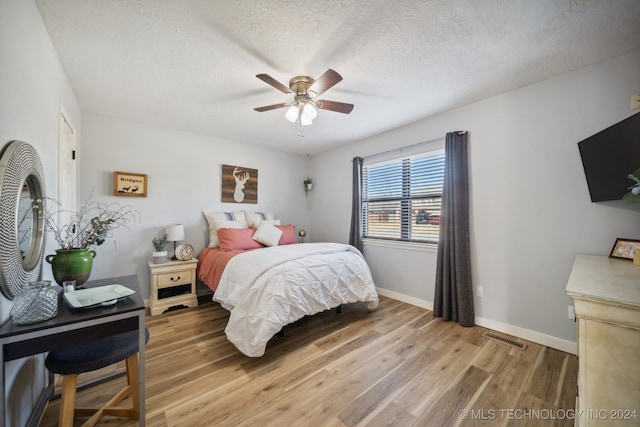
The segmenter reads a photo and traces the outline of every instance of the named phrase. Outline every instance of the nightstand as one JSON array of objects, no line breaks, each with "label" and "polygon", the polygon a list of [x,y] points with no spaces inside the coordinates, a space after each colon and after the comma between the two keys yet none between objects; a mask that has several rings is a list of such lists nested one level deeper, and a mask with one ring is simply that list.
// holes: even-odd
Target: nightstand
[{"label": "nightstand", "polygon": [[169,308],[182,305],[189,307],[196,307],[198,303],[196,289],[196,269],[198,260],[194,258],[187,261],[176,261],[172,260],[161,264],[148,263],[151,275],[150,314],[154,316],[162,313]]}]

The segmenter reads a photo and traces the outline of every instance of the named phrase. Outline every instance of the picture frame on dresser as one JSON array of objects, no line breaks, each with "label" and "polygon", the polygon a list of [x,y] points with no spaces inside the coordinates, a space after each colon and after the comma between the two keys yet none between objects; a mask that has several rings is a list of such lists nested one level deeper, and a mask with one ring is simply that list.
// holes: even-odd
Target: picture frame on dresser
[{"label": "picture frame on dresser", "polygon": [[640,240],[635,239],[621,238],[616,238],[616,240],[609,256],[611,258],[615,258],[629,260],[633,260],[635,250],[640,250]]}]

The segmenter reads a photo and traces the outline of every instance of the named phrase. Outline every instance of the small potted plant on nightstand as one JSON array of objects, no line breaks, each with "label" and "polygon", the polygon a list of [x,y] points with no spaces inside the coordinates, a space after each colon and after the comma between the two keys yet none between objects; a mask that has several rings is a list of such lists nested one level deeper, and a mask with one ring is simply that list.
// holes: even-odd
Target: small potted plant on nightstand
[{"label": "small potted plant on nightstand", "polygon": [[155,251],[153,253],[153,263],[158,264],[165,263],[167,260],[168,253],[165,249],[165,245],[167,244],[167,237],[166,233],[159,237],[156,236],[152,239],[152,243],[154,247]]}]

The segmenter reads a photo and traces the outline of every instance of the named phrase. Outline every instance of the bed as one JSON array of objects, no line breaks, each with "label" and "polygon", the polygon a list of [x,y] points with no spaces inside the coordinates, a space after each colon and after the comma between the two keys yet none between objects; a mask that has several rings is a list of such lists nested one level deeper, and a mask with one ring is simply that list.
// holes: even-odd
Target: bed
[{"label": "bed", "polygon": [[[210,230],[215,229],[216,239],[210,239],[210,247],[204,248],[199,255],[198,278],[215,292],[212,299],[231,312],[225,331],[228,339],[244,354],[251,357],[263,356],[268,341],[286,325],[306,316],[350,303],[365,302],[370,310],[378,306],[378,297],[369,268],[361,253],[353,246],[337,243],[297,243],[294,226],[281,226],[267,215],[260,222],[229,224],[238,219],[225,219],[226,223],[218,227],[210,222]],[[264,238],[270,232],[270,238]]]}]

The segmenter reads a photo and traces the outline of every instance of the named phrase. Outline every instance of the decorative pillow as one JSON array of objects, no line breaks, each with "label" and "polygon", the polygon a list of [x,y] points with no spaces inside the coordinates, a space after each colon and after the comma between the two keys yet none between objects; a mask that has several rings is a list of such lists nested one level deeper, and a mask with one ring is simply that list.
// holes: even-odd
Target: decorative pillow
[{"label": "decorative pillow", "polygon": [[235,228],[218,228],[217,233],[219,241],[220,250],[224,251],[241,250],[255,249],[264,247],[257,241],[252,239],[255,229],[251,228],[243,228],[239,229]]},{"label": "decorative pillow", "polygon": [[295,231],[295,226],[290,224],[288,225],[275,225],[276,228],[282,231],[282,235],[280,238],[278,245],[283,245],[299,243],[298,242]]},{"label": "decorative pillow", "polygon": [[268,213],[257,212],[255,213],[245,212],[245,219],[249,227],[257,228],[262,221],[278,221],[278,225],[280,220],[275,220],[274,214]]},{"label": "decorative pillow", "polygon": [[234,228],[239,229],[248,227],[244,215],[244,211],[230,212],[212,212],[202,211],[207,220],[209,227],[209,247],[219,247],[219,241],[217,231],[220,228]]},{"label": "decorative pillow", "polygon": [[278,229],[277,226],[270,224],[263,220],[257,228],[253,237],[254,240],[263,244],[270,247],[278,245],[280,238],[283,233],[282,230]]}]

